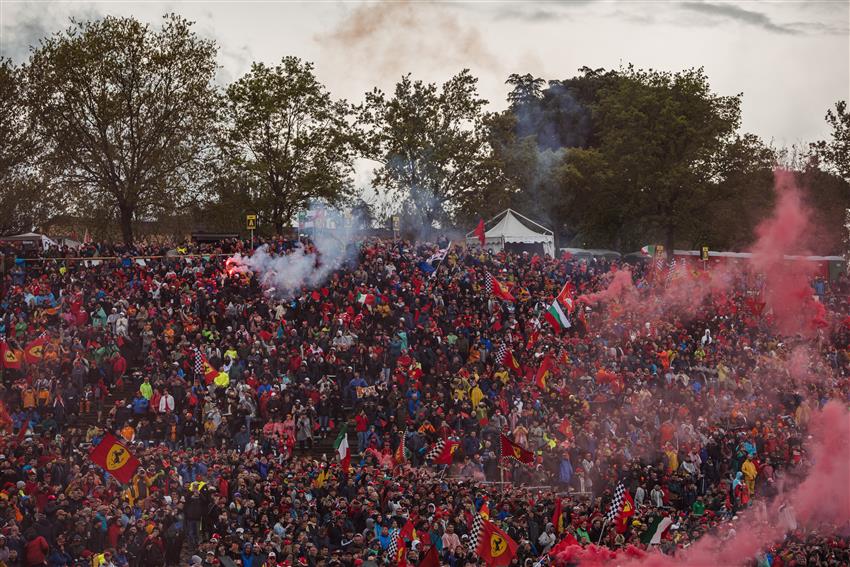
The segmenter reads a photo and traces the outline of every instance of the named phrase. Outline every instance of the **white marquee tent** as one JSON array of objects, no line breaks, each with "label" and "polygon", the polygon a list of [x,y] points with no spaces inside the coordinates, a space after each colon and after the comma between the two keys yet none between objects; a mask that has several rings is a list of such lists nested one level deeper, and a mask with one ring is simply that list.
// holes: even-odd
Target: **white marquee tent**
[{"label": "white marquee tent", "polygon": [[[498,252],[506,248],[511,248],[510,244],[519,245],[541,245],[544,253],[554,257],[555,251],[554,235],[553,231],[511,209],[506,209],[485,223],[485,248]],[[472,230],[465,236],[468,244],[479,244],[478,238]],[[526,246],[519,246],[516,248],[523,248]]]}]

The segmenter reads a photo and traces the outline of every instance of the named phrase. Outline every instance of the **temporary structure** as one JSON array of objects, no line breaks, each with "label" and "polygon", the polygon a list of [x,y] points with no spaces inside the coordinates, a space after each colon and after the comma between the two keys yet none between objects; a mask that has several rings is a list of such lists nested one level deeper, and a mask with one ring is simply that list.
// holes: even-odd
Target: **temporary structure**
[{"label": "temporary structure", "polygon": [[[486,222],[485,240],[484,248],[494,251],[510,250],[515,251],[530,251],[541,252],[554,257],[555,251],[554,235],[553,231],[517,212],[511,209],[506,209]],[[465,236],[468,244],[479,244],[478,238],[472,230]]]},{"label": "temporary structure", "polygon": [[12,236],[0,237],[0,242],[16,242],[20,243],[24,246],[33,247],[39,247],[46,251],[51,246],[58,246],[57,242],[56,242],[45,235],[31,232]]}]

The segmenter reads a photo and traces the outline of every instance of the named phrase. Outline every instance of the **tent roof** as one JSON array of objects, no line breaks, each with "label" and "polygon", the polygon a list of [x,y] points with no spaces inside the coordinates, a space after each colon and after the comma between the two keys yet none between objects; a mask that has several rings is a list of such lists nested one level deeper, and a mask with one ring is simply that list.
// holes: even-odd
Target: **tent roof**
[{"label": "tent roof", "polygon": [[[499,219],[494,225],[485,232],[485,238],[503,239],[507,241],[530,242],[547,242],[552,240],[553,232],[549,229],[511,209],[506,209],[489,220],[485,225]],[[466,237],[471,237],[474,231],[470,231]]]}]

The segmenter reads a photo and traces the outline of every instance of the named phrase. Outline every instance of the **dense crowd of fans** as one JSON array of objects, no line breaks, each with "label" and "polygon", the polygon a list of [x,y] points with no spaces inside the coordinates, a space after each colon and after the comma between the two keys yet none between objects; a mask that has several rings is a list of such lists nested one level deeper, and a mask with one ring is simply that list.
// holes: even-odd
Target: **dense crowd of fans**
[{"label": "dense crowd of fans", "polygon": [[[422,264],[448,241],[429,245],[375,239],[362,242],[349,262],[320,285],[285,298],[266,293],[252,274],[227,271],[224,260],[248,247],[243,241],[180,247],[176,256],[163,249],[86,246],[82,251],[53,251],[23,260],[9,250],[2,290],[0,330],[9,349],[20,350],[46,332],[43,361],[3,369],[4,433],[0,469],[0,561],[7,567],[202,565],[206,567],[343,566],[386,564],[393,533],[411,521],[408,563],[414,566],[432,546],[445,566],[477,565],[479,560],[468,545],[473,515],[486,505],[491,519],[520,544],[515,565],[552,561],[549,551],[566,537],[611,548],[652,548],[673,556],[707,533],[723,538],[740,529],[736,514],[776,495],[778,482],[804,475],[809,466],[804,443],[808,419],[827,399],[849,400],[845,282],[813,282],[813,292],[826,307],[830,323],[804,342],[812,347],[804,364],[822,379],[805,383],[788,374],[785,362],[800,339],[772,334],[769,316],[752,309],[753,283],[744,277],[720,297],[710,296],[684,308],[667,309],[660,291],[671,282],[651,262],[630,268],[645,311],[578,301],[569,330],[556,334],[540,313],[568,280],[579,296],[603,290],[620,261],[499,253],[453,246],[443,260]],[[787,538],[742,561],[766,566],[850,564],[846,525],[831,533],[811,533],[796,526],[793,509],[784,508]],[[142,464],[125,486],[90,461],[88,452],[108,432],[122,438]],[[602,521],[617,482],[628,487],[637,511],[622,534]],[[500,432],[536,454],[532,465],[501,458]],[[433,465],[424,456],[440,439],[460,442],[451,466]],[[350,472],[342,469],[330,444],[347,422],[352,456]],[[486,292],[486,272],[510,286],[516,302],[501,301]],[[521,365],[519,371],[503,365],[495,354],[505,343]],[[542,384],[536,372],[546,356],[556,361]],[[293,253],[293,242],[268,241],[272,252]],[[116,257],[103,260],[64,260],[65,256]],[[662,534],[657,525],[664,516],[673,520]],[[552,515],[560,499],[563,527]],[[198,373],[201,356],[210,363]],[[403,441],[404,462],[396,457]]]}]

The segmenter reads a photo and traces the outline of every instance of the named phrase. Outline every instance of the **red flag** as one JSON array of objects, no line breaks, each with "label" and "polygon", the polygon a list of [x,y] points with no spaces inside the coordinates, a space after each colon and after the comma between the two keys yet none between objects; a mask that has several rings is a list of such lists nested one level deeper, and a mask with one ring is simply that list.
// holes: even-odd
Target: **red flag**
[{"label": "red flag", "polygon": [[635,513],[634,502],[628,490],[624,491],[622,507],[615,521],[615,528],[618,533],[624,533],[628,526],[629,520]]},{"label": "red flag", "polygon": [[511,440],[503,434],[500,433],[501,451],[502,458],[512,458],[524,464],[533,464],[534,460],[534,453],[524,448]]},{"label": "red flag", "polygon": [[554,526],[556,534],[561,534],[564,530],[564,523],[562,505],[562,501],[560,497],[557,497],[556,500],[555,507],[552,519],[552,523]]},{"label": "red flag", "polygon": [[98,445],[91,449],[89,456],[92,461],[99,466],[104,469],[116,479],[123,484],[129,483],[140,464],[138,459],[129,452],[129,450],[113,435],[108,433],[103,436],[101,441]]},{"label": "red flag", "polygon": [[567,282],[563,287],[556,298],[557,301],[562,305],[566,307],[568,313],[572,313],[574,309],[574,304],[573,300],[574,288],[571,282]]},{"label": "red flag", "polygon": [[547,387],[547,380],[554,368],[554,361],[548,353],[544,357],[539,368],[536,373],[535,380],[537,387],[544,391]]},{"label": "red flag", "polygon": [[477,555],[484,560],[489,567],[504,567],[510,565],[518,550],[518,544],[493,523],[488,520],[483,520],[482,530],[476,550]]},{"label": "red flag", "polygon": [[395,557],[395,564],[399,567],[407,567],[407,554],[406,543],[399,533],[399,535]]},{"label": "red flag", "polygon": [[526,350],[531,351],[536,343],[539,339],[540,335],[540,330],[536,328],[530,335],[527,341],[526,346]]},{"label": "red flag", "polygon": [[473,232],[474,235],[477,236],[481,246],[484,246],[486,239],[486,235],[485,224],[483,219],[484,218],[480,219],[476,228]]},{"label": "red flag", "polygon": [[4,338],[0,338],[0,355],[2,355],[3,367],[7,369],[21,369],[21,359],[22,357],[20,351],[14,349],[9,346]]},{"label": "red flag", "polygon": [[431,545],[426,553],[418,565],[418,567],[440,567],[440,560],[439,555],[435,546]]},{"label": "red flag", "polygon": [[414,540],[418,539],[416,531],[414,525],[413,521],[410,517],[401,529],[399,533],[399,539]]},{"label": "red flag", "polygon": [[520,365],[513,354],[512,350],[508,347],[506,343],[502,343],[499,348],[496,354],[496,359],[497,363],[505,366],[512,370],[515,373],[519,374],[521,369]]},{"label": "red flag", "polygon": [[510,292],[508,286],[500,282],[488,272],[486,274],[486,286],[489,293],[494,296],[500,299],[511,302],[515,302],[516,300]]},{"label": "red flag", "polygon": [[404,465],[406,461],[405,452],[405,443],[406,431],[402,434],[400,442],[394,453],[393,457],[394,463],[394,467],[399,467]]},{"label": "red flag", "polygon": [[433,459],[433,464],[441,464],[448,465],[452,464],[454,454],[457,450],[459,446],[459,441],[447,440],[442,445],[441,449]]},{"label": "red flag", "polygon": [[37,364],[43,359],[44,347],[47,342],[47,338],[44,336],[40,336],[26,345],[24,351],[24,359],[27,364]]},{"label": "red flag", "polygon": [[207,385],[211,384],[219,374],[219,371],[212,366],[209,362],[206,356],[202,353],[200,353],[203,371],[204,378]]}]

